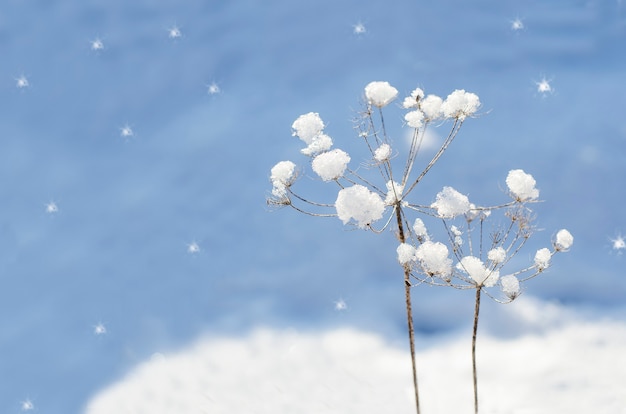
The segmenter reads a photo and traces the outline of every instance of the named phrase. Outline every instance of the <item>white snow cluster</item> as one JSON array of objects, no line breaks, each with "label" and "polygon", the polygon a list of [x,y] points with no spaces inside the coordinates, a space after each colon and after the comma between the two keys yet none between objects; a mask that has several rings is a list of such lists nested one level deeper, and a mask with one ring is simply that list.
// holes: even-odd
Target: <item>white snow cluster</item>
[{"label": "white snow cluster", "polygon": [[489,260],[490,260],[495,264],[500,264],[504,262],[506,258],[506,252],[504,248],[500,246],[499,246],[495,248],[494,248],[489,251],[487,256]]},{"label": "white snow cluster", "polygon": [[561,251],[566,251],[572,246],[574,238],[569,231],[565,229],[561,229],[556,236],[555,246],[556,250]]},{"label": "white snow cluster", "polygon": [[403,102],[403,107],[406,109],[415,108],[419,107],[419,103],[422,98],[424,97],[424,91],[419,88],[415,88],[417,89],[413,90],[409,97],[406,97]]},{"label": "white snow cluster", "polygon": [[407,243],[401,243],[397,249],[397,255],[399,263],[403,265],[409,263],[415,259],[416,249],[411,245]]},{"label": "white snow cluster", "polygon": [[516,276],[512,275],[505,275],[500,280],[501,284],[503,293],[510,299],[512,300],[519,296],[520,290],[520,285],[519,281]]},{"label": "white snow cluster", "polygon": [[374,158],[379,162],[383,162],[387,161],[391,158],[392,150],[390,145],[385,143],[382,143],[374,152]]},{"label": "white snow cluster", "polygon": [[[403,100],[403,107],[406,109],[416,109],[406,114],[405,119],[410,126],[417,128],[421,127],[422,121],[431,121],[439,118],[444,115],[442,108],[444,102],[442,98],[436,95],[430,94],[426,98],[423,89],[417,88],[407,97]],[[478,97],[473,94],[466,94],[464,103],[459,101],[459,91],[455,91],[449,98],[447,106],[449,113],[445,116],[452,117],[458,117],[457,113],[465,113],[466,116],[474,113],[479,104]],[[470,101],[475,101],[476,108],[472,109],[472,105],[469,104]]]},{"label": "white snow cluster", "polygon": [[375,81],[369,83],[365,88],[365,93],[368,103],[377,107],[381,108],[387,105],[391,102],[396,98],[398,94],[398,90],[385,81]]},{"label": "white snow cluster", "polygon": [[454,237],[454,244],[456,247],[460,247],[463,243],[462,232],[457,226],[453,225],[450,228],[450,232]]},{"label": "white snow cluster", "polygon": [[[409,126],[415,128],[421,128],[424,123],[441,118],[444,115],[448,117],[457,118],[461,116],[460,114],[471,115],[476,109],[471,110],[471,105],[466,102],[474,99],[469,97],[475,97],[476,105],[479,106],[478,97],[473,94],[466,94],[464,103],[460,102],[459,93],[450,95],[447,106],[444,106],[444,101],[437,95],[430,94],[424,98],[424,93],[422,89],[418,88],[403,100],[403,107],[407,109],[414,109],[403,117]],[[446,107],[449,113],[444,114],[443,109]]]},{"label": "white snow cluster", "polygon": [[321,177],[323,181],[329,181],[336,180],[341,177],[344,173],[350,160],[350,156],[345,152],[339,149],[336,149],[319,154],[312,160],[312,169]]},{"label": "white snow cluster", "polygon": [[292,127],[294,136],[298,136],[301,140],[308,144],[312,142],[314,138],[318,136],[323,130],[325,126],[321,118],[318,113],[310,112],[300,116],[293,122]]},{"label": "white snow cluster", "polygon": [[301,150],[301,153],[308,156],[312,156],[319,153],[329,150],[333,144],[332,139],[327,135],[322,133],[317,136],[307,147]]},{"label": "white snow cluster", "polygon": [[518,201],[528,201],[537,199],[539,195],[539,190],[535,188],[536,182],[532,175],[526,173],[520,169],[510,170],[506,179],[506,183],[512,196]]},{"label": "white snow cluster", "polygon": [[415,236],[417,237],[420,242],[423,241],[429,240],[429,237],[424,223],[422,219],[418,218],[416,218],[412,227]]},{"label": "white snow cluster", "polygon": [[407,113],[404,118],[408,125],[413,128],[421,128],[423,125],[424,118],[424,114],[421,110],[417,109]]},{"label": "white snow cluster", "polygon": [[451,93],[441,105],[441,111],[446,118],[454,118],[463,121],[466,117],[474,114],[480,106],[480,102],[479,98],[476,94],[468,92],[464,90],[456,90]]},{"label": "white snow cluster", "polygon": [[333,143],[331,138],[322,132],[325,126],[321,118],[318,113],[311,112],[300,116],[293,122],[292,127],[293,131],[292,135],[297,137],[307,144],[307,147],[300,151],[304,154],[310,156],[330,149]]},{"label": "white snow cluster", "polygon": [[347,224],[351,219],[355,220],[359,228],[364,228],[373,222],[381,218],[385,208],[385,204],[378,194],[374,193],[364,186],[358,184],[345,188],[339,191],[335,204],[337,214],[344,224]]},{"label": "white snow cluster", "polygon": [[271,174],[270,178],[273,185],[272,194],[276,197],[281,198],[286,196],[286,189],[292,184],[295,179],[295,169],[296,165],[290,161],[280,161],[271,170]]},{"label": "white snow cluster", "polygon": [[482,285],[486,287],[491,287],[495,285],[499,278],[499,271],[492,269],[488,269],[479,258],[472,256],[464,256],[457,265],[457,269],[466,273],[475,281],[478,286]]},{"label": "white snow cluster", "polygon": [[419,261],[421,266],[425,273],[431,276],[439,276],[447,280],[452,271],[452,259],[448,258],[449,252],[447,246],[440,242],[425,241],[416,249],[415,256]]},{"label": "white snow cluster", "polygon": [[552,254],[548,248],[542,248],[537,251],[535,255],[534,260],[535,264],[539,270],[543,270],[548,267],[549,267],[549,263],[552,256]]},{"label": "white snow cluster", "polygon": [[436,95],[428,94],[420,103],[420,110],[424,113],[426,120],[431,121],[440,118],[443,114],[441,109],[443,102],[442,98]]},{"label": "white snow cluster", "polygon": [[444,218],[452,218],[466,213],[471,209],[471,205],[467,196],[460,193],[451,187],[444,187],[442,191],[437,194],[435,202],[431,204],[431,208],[436,209],[439,217]]}]

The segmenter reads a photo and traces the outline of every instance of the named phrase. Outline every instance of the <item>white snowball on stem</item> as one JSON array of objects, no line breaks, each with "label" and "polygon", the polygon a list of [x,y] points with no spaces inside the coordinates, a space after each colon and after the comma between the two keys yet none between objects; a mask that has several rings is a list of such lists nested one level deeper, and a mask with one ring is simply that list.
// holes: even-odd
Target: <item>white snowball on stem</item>
[{"label": "white snowball on stem", "polygon": [[356,220],[358,228],[364,228],[373,222],[380,219],[382,217],[385,207],[384,203],[378,194],[372,192],[366,187],[358,184],[343,189],[339,191],[335,204],[338,217],[346,224],[352,219]]},{"label": "white snowball on stem", "polygon": [[539,190],[535,188],[536,182],[532,175],[526,173],[520,169],[510,170],[507,176],[506,181],[507,187],[514,198],[519,201],[525,201],[537,199],[539,195]]},{"label": "white snowball on stem", "polygon": [[468,197],[460,193],[451,187],[444,187],[442,191],[437,194],[435,202],[431,204],[431,208],[436,209],[440,218],[452,218],[467,213],[471,207]]},{"label": "white snowball on stem", "polygon": [[373,105],[377,107],[381,108],[387,105],[391,102],[396,98],[398,94],[398,90],[385,81],[376,81],[368,84],[365,88],[365,94],[369,104]]},{"label": "white snowball on stem", "polygon": [[312,169],[325,181],[338,180],[344,173],[350,160],[350,156],[345,152],[339,149],[335,149],[318,155],[312,160]]}]

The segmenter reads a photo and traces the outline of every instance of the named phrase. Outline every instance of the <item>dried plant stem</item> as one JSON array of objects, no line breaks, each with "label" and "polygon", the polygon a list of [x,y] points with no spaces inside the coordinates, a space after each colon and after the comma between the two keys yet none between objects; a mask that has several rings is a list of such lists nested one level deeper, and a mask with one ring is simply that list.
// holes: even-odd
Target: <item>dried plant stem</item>
[{"label": "dried plant stem", "polygon": [[405,288],[405,296],[409,337],[411,358],[412,362],[412,372],[414,385],[416,408],[417,414],[420,414],[419,396],[417,378],[417,371],[415,354],[414,335],[414,330],[412,312],[410,291],[411,287],[410,279],[410,270],[406,268],[404,272]]},{"label": "dried plant stem", "polygon": [[[405,298],[407,317],[407,324],[409,337],[411,361],[412,363],[412,372],[414,388],[416,408],[417,414],[420,414],[419,394],[418,390],[417,371],[415,352],[414,329],[411,300],[411,281],[410,283],[411,270],[409,265],[404,265],[404,272]],[[405,243],[406,239],[404,232],[401,207],[396,205],[396,214],[398,229],[398,236],[400,243]]]},{"label": "dried plant stem", "polygon": [[476,289],[474,319],[472,341],[472,355],[473,377],[474,402],[475,414],[478,414],[478,396],[477,375],[476,352],[476,344],[477,332],[479,316],[480,303],[482,288],[480,285]]}]

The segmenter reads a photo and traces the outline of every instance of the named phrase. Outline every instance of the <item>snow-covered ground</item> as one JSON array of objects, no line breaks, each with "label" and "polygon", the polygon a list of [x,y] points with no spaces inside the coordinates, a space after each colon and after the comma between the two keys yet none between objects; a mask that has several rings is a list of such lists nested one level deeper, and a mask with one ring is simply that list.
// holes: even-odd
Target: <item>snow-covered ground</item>
[{"label": "snow-covered ground", "polygon": [[[187,347],[171,354],[156,354],[92,398],[86,414],[194,414],[203,413],[314,414],[327,413],[348,414],[413,413],[409,353],[399,344],[391,344],[379,335],[349,328],[307,332],[260,328],[242,337],[204,337]],[[626,372],[624,354],[626,347],[626,321],[606,318],[596,319],[577,314],[562,307],[521,297],[514,305],[507,306],[500,322],[521,327],[505,337],[492,334],[479,335],[478,346],[480,412],[488,413],[527,414],[560,413],[623,413],[626,408]],[[472,413],[473,407],[469,332],[458,332],[447,337],[429,338],[427,345],[419,346],[418,364],[423,414]]]}]

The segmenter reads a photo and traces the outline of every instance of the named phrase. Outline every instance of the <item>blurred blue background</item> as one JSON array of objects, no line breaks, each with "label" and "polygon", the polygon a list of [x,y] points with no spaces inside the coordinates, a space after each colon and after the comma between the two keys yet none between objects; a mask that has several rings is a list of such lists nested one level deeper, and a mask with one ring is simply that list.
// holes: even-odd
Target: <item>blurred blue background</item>
[{"label": "blurred blue background", "polygon": [[[24,399],[32,399],[41,413],[79,413],[89,397],[153,353],[177,348],[204,333],[239,335],[259,326],[311,329],[348,325],[379,332],[404,347],[405,324],[402,277],[396,262],[394,234],[376,235],[343,227],[337,218],[316,219],[288,209],[270,212],[264,200],[271,189],[268,169],[285,158],[305,166],[301,141],[291,136],[291,123],[302,113],[319,111],[336,146],[349,151],[358,144],[352,123],[367,82],[386,79],[406,97],[416,86],[444,97],[456,88],[478,93],[483,105],[480,118],[468,120],[449,151],[423,182],[419,201],[429,204],[443,185],[451,185],[482,205],[503,200],[504,180],[509,169],[521,168],[535,176],[544,202],[536,206],[539,228],[526,254],[548,244],[555,231],[565,226],[576,237],[571,253],[557,257],[549,273],[527,284],[524,293],[605,315],[623,311],[626,290],[621,253],[611,242],[626,231],[623,210],[626,199],[626,131],[624,101],[626,94],[626,6],[619,1],[365,1],[348,0],[292,1],[77,1],[5,0],[0,7],[0,370],[0,413],[18,412]],[[459,292],[427,287],[414,291],[417,330],[423,335],[463,328],[470,324],[472,298]],[[400,137],[401,111],[390,110],[391,136]],[[548,81],[552,91],[538,91],[540,81]],[[348,308],[335,309],[342,299]]]}]

